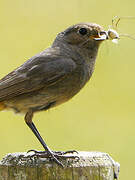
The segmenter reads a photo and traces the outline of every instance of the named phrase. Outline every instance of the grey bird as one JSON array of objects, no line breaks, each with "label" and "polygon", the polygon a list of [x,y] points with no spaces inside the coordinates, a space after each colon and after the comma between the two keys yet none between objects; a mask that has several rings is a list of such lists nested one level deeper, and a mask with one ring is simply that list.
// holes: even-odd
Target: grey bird
[{"label": "grey bird", "polygon": [[0,110],[9,109],[13,110],[17,113],[23,113],[25,116],[25,122],[33,132],[38,139],[42,145],[45,151],[34,151],[36,155],[40,155],[52,158],[55,162],[62,166],[63,166],[58,157],[63,157],[66,152],[58,152],[50,150],[50,149],[40,135],[36,127],[32,121],[33,116],[34,112],[45,111],[69,100],[83,88],[90,78],[93,72],[96,58],[99,46],[104,39],[100,39],[100,35],[106,35],[106,33],[101,26],[94,23],[81,23],[72,26],[68,28],[64,31],[58,34],[51,47],[36,55],[31,58],[19,67],[10,73],[0,80]]}]

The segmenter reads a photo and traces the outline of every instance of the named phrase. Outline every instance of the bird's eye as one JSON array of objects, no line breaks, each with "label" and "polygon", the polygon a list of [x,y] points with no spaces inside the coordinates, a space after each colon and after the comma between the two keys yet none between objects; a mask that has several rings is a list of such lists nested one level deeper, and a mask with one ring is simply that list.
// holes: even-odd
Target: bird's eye
[{"label": "bird's eye", "polygon": [[79,32],[81,35],[86,35],[87,33],[87,29],[85,28],[81,28],[80,27]]}]

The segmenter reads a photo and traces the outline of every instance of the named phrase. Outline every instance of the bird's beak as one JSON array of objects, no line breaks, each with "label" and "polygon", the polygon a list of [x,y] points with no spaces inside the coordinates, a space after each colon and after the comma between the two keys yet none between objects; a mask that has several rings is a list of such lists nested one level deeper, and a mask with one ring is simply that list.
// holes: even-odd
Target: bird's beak
[{"label": "bird's beak", "polygon": [[99,32],[98,35],[94,35],[90,36],[90,39],[93,39],[97,41],[102,41],[108,39],[108,35],[107,35],[106,31],[101,31],[103,32]]}]

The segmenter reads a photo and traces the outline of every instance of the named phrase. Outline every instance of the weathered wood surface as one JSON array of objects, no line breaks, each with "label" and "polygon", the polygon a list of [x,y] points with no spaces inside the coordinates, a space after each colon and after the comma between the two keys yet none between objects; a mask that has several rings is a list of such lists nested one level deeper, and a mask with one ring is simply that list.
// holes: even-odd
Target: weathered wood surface
[{"label": "weathered wood surface", "polygon": [[46,158],[33,158],[35,157],[30,158],[30,155],[26,153],[15,153],[9,154],[3,158],[0,162],[0,180],[112,180],[118,177],[119,171],[119,163],[116,163],[108,154],[99,152],[80,152],[76,155],[81,159],[68,159],[62,160],[62,163],[66,166],[63,168],[59,166],[55,163]]}]

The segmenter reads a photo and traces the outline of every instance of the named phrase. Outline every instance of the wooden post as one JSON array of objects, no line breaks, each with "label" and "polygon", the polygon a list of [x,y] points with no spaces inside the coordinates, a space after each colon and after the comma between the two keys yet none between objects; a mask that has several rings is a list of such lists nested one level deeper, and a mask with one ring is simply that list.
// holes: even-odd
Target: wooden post
[{"label": "wooden post", "polygon": [[65,167],[63,168],[59,166],[55,163],[49,159],[45,158],[39,158],[31,157],[29,153],[14,153],[6,155],[0,162],[0,180],[112,180],[116,178],[118,178],[119,170],[119,163],[116,163],[108,154],[99,152],[80,152],[76,155],[81,159],[63,159],[61,160]]}]

